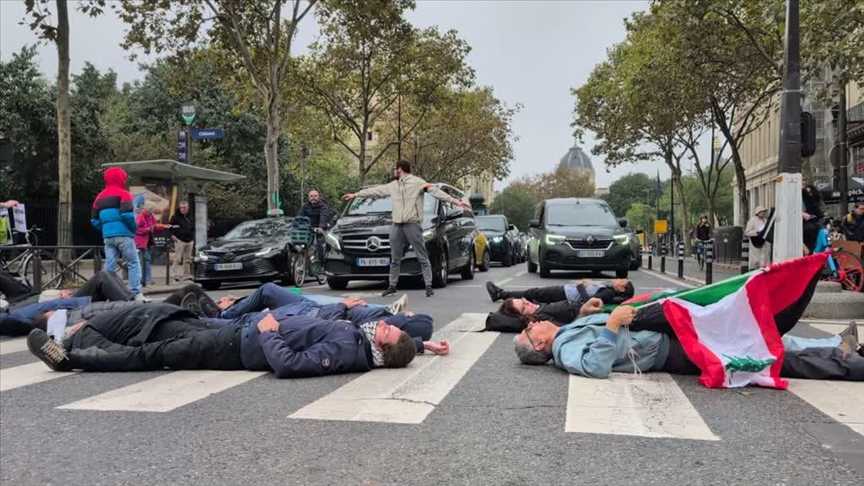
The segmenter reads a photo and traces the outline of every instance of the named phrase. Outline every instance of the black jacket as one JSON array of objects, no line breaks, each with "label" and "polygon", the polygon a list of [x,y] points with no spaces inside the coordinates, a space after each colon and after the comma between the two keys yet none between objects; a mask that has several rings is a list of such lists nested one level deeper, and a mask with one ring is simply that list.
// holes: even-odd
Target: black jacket
[{"label": "black jacket", "polygon": [[695,234],[697,240],[706,241],[711,238],[711,230],[710,225],[701,225],[701,224],[696,227]]},{"label": "black jacket", "polygon": [[304,216],[310,218],[311,228],[315,228],[328,229],[333,214],[328,204],[323,200],[319,200],[318,205],[312,205],[311,202],[306,202],[300,209],[297,214],[297,216]]},{"label": "black jacket", "polygon": [[[153,332],[156,325],[163,321],[172,320],[180,320],[199,321],[195,315],[175,305],[160,303],[150,303],[145,305],[134,305],[98,314],[88,321],[85,327],[91,327],[110,342],[128,346],[140,346],[146,342]],[[75,333],[73,339],[72,347],[88,347],[77,341],[81,333]]]},{"label": "black jacket", "polygon": [[87,321],[91,320],[97,316],[107,312],[117,311],[138,305],[142,305],[144,302],[134,301],[105,301],[103,302],[96,302],[77,308],[69,310],[67,318],[67,326],[71,326],[83,321]]},{"label": "black jacket", "polygon": [[172,229],[172,234],[181,241],[186,242],[191,242],[194,238],[194,224],[188,213],[184,216],[178,210],[170,220],[170,225],[175,225],[180,227]]}]

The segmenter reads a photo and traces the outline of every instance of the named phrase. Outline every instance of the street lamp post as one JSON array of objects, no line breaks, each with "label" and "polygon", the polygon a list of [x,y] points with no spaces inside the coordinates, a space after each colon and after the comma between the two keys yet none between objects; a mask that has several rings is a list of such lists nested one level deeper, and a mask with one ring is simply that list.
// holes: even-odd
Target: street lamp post
[{"label": "street lamp post", "polygon": [[304,205],[306,192],[305,189],[305,175],[307,158],[309,154],[309,150],[305,143],[302,143],[300,150],[301,179],[300,203],[302,207],[303,203]]}]

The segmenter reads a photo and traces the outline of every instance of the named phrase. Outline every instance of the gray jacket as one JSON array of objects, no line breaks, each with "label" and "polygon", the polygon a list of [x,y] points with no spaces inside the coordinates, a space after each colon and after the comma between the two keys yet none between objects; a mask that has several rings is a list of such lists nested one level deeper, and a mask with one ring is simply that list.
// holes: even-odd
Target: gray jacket
[{"label": "gray jacket", "polygon": [[458,200],[419,177],[408,174],[401,179],[385,184],[364,189],[356,193],[356,197],[369,198],[373,199],[390,197],[393,205],[392,218],[392,223],[396,224],[413,223],[421,223],[423,214],[423,194],[427,193],[440,200],[452,203],[458,202]]},{"label": "gray jacket", "polygon": [[67,326],[71,326],[83,321],[88,321],[96,316],[109,311],[124,309],[137,305],[143,304],[143,302],[137,301],[130,301],[126,302],[118,301],[111,301],[109,302],[97,302],[73,309],[69,310],[67,318]]}]

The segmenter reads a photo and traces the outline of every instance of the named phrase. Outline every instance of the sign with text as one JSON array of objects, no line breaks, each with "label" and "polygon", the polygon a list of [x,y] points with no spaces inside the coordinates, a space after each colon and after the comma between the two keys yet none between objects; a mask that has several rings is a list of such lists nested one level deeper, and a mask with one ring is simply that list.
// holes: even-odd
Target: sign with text
[{"label": "sign with text", "polygon": [[224,133],[223,128],[193,128],[190,132],[191,139],[220,139],[224,137]]},{"label": "sign with text", "polygon": [[26,232],[27,228],[26,219],[25,205],[19,202],[12,210],[13,214],[14,224],[14,230],[21,232]]},{"label": "sign with text", "polygon": [[181,105],[181,115],[184,120],[187,124],[192,124],[196,118],[197,110],[197,105],[193,102],[186,102]]}]

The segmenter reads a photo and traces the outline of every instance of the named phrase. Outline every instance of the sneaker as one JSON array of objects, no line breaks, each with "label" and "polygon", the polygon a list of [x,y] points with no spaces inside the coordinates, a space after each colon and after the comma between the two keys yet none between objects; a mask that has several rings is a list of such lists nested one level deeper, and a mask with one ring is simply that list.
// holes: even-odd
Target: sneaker
[{"label": "sneaker", "polygon": [[389,312],[394,315],[398,314],[402,312],[407,308],[408,298],[408,294],[403,294],[400,298],[391,304],[385,307]]},{"label": "sneaker", "polygon": [[502,289],[498,287],[491,281],[486,283],[486,288],[489,295],[492,301],[495,302],[502,299],[501,292],[502,294]]},{"label": "sneaker", "polygon": [[841,342],[838,347],[842,353],[844,359],[849,359],[856,351],[858,347],[858,341],[856,337],[852,335],[847,335],[842,338]]},{"label": "sneaker", "polygon": [[147,303],[152,301],[152,300],[145,297],[143,293],[139,293],[135,295],[134,300],[140,302]]},{"label": "sneaker", "polygon": [[856,340],[860,340],[856,323],[855,321],[850,321],[850,324],[843,331],[838,334],[842,338],[848,335],[854,336]]},{"label": "sneaker", "polygon": [[50,338],[46,332],[39,329],[33,329],[27,337],[27,345],[30,352],[41,360],[50,368],[55,371],[70,371],[72,367],[65,350],[60,344]]},{"label": "sneaker", "polygon": [[396,290],[393,286],[389,287],[381,294],[382,297],[386,297],[390,295],[392,295],[396,293]]},{"label": "sneaker", "polygon": [[432,288],[433,287],[426,287],[426,295],[427,297],[431,297],[435,295],[435,293]]},{"label": "sneaker", "polygon": [[200,309],[204,316],[211,318],[218,318],[221,312],[221,311],[209,298],[203,297],[198,300],[198,304]]},{"label": "sneaker", "polygon": [[198,300],[195,294],[189,293],[184,296],[180,303],[180,307],[200,317],[204,317],[204,315],[201,308],[200,308]]}]

